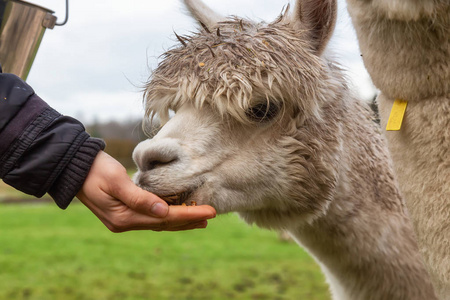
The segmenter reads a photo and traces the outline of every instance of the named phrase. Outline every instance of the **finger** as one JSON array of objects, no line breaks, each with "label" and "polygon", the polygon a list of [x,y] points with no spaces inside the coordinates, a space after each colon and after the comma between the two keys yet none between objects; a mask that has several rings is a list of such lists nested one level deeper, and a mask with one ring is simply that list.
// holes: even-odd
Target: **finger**
[{"label": "finger", "polygon": [[146,215],[130,210],[116,218],[112,217],[114,223],[118,223],[119,226],[130,228],[140,227],[145,229],[160,230],[167,230],[171,228],[176,228],[190,225],[195,223],[202,222],[215,217],[216,213],[213,207],[207,206],[185,207],[187,206],[169,206],[169,212],[165,218],[157,218]]},{"label": "finger", "polygon": [[195,222],[215,218],[216,212],[214,208],[210,206],[206,205],[202,205],[200,206],[169,206],[169,212],[166,218],[165,218],[168,223],[173,223],[175,224],[179,222]]},{"label": "finger", "polygon": [[215,209],[209,206],[187,207],[171,207],[171,209],[165,218],[159,218],[140,213],[125,206],[122,207],[126,209],[116,210],[112,210],[105,214],[104,211],[99,211],[95,207],[91,209],[112,232],[120,232],[139,229],[143,230],[147,229],[160,231],[173,229],[178,230],[196,223],[203,222],[215,216]]},{"label": "finger", "polygon": [[203,221],[191,223],[186,224],[178,226],[174,226],[169,224],[166,224],[162,226],[160,224],[156,225],[145,225],[130,227],[122,231],[124,231],[147,230],[158,231],[156,232],[167,231],[183,231],[197,229],[203,229],[207,227],[208,223],[205,219]]},{"label": "finger", "polygon": [[178,230],[185,230],[186,226],[190,227],[192,224],[201,223],[207,224],[206,220],[216,217],[216,212],[214,208],[206,205],[200,206],[170,206],[168,215],[163,219],[157,219],[153,218],[143,215],[133,214],[133,216],[130,216],[130,220],[133,220],[135,222],[141,222],[140,225],[146,228],[159,231]]},{"label": "finger", "polygon": [[173,220],[168,220],[168,218],[158,218],[152,217],[138,213],[130,209],[126,212],[121,214],[113,214],[102,221],[112,232],[123,232],[133,230],[143,230],[166,231],[182,230],[206,227],[207,223],[206,219],[191,221],[193,220],[181,220],[177,219]]},{"label": "finger", "polygon": [[169,211],[169,207],[167,203],[155,195],[142,189],[138,187],[130,180],[125,182],[111,192],[113,196],[121,201],[126,205],[133,210],[142,214],[159,218],[163,218],[166,217]]},{"label": "finger", "polygon": [[207,227],[208,223],[207,219],[203,221],[199,222],[182,226],[168,228],[167,231],[183,231],[197,229],[203,229]]}]

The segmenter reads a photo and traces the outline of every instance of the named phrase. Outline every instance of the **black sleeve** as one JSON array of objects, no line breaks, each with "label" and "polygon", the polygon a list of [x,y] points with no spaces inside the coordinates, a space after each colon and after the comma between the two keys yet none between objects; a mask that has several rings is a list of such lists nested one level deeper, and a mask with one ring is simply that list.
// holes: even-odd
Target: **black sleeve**
[{"label": "black sleeve", "polygon": [[25,193],[40,197],[48,192],[59,206],[65,210],[81,187],[98,152],[105,147],[104,141],[90,137],[81,123],[74,119],[60,114],[49,106],[35,94],[32,88],[15,75],[9,74],[0,74],[0,177],[6,183]]}]

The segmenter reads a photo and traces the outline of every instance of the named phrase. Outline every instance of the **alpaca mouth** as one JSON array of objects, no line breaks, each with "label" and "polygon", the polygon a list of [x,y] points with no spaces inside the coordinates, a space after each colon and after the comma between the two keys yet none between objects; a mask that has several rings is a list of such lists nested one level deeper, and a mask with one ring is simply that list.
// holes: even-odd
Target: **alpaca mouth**
[{"label": "alpaca mouth", "polygon": [[192,191],[185,191],[179,193],[167,195],[158,195],[158,196],[170,205],[179,205],[196,206],[196,202],[194,201],[187,201],[190,196],[192,193]]}]

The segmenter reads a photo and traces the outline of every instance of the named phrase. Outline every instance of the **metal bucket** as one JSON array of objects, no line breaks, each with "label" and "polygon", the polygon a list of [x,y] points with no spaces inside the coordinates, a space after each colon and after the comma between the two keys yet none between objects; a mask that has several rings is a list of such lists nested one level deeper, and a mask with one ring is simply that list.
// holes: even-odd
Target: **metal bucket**
[{"label": "metal bucket", "polygon": [[56,18],[51,10],[20,0],[0,0],[0,16],[1,20],[0,35],[0,63],[4,72],[16,74],[24,80],[26,80],[45,32],[46,28],[52,29],[56,23]]}]

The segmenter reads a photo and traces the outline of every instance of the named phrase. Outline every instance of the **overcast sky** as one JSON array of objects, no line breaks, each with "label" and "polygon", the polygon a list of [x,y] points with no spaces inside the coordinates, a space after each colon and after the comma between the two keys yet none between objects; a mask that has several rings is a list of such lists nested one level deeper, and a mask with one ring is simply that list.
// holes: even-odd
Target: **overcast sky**
[{"label": "overcast sky", "polygon": [[[185,11],[179,0],[75,0],[70,0],[69,22],[64,26],[55,28],[46,32],[27,81],[42,98],[61,113],[75,117],[86,123],[96,119],[101,121],[112,120],[126,120],[143,116],[142,95],[141,87],[157,64],[159,55],[176,43],[173,30],[182,35],[195,30],[195,24]],[[367,99],[373,95],[374,89],[362,63],[355,35],[343,1],[339,0],[338,24],[330,46],[340,62],[348,72],[350,78],[360,96]],[[244,16],[256,20],[272,21],[279,13],[288,0],[204,0],[208,5],[221,14]],[[59,22],[64,18],[64,0],[30,0],[28,1],[54,10]]]}]

